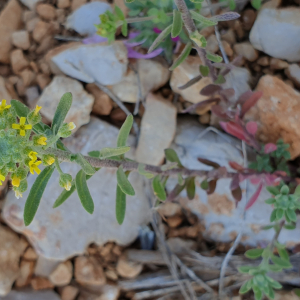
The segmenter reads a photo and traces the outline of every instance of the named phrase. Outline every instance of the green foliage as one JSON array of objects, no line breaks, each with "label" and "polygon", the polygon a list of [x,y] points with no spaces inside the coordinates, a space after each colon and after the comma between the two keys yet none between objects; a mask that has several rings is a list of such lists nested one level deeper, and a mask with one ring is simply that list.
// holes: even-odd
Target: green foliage
[{"label": "green foliage", "polygon": [[165,190],[164,185],[161,180],[161,176],[157,175],[158,176],[155,176],[152,182],[152,186],[154,191],[154,193],[159,200],[164,201],[165,201],[167,197],[166,194]]}]

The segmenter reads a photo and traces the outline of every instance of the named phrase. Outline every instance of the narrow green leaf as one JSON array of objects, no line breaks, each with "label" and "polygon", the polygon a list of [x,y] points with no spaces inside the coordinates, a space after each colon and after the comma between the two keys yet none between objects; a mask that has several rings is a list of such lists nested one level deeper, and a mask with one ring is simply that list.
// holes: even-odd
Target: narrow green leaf
[{"label": "narrow green leaf", "polygon": [[114,10],[117,16],[120,20],[125,20],[125,17],[123,12],[119,6],[115,5]]},{"label": "narrow green leaf", "polygon": [[184,183],[185,183],[183,178],[181,174],[179,172],[178,177],[178,184],[182,186]]},{"label": "narrow green leaf", "polygon": [[252,0],[251,3],[254,8],[258,10],[260,9],[261,5],[261,0]]},{"label": "narrow green leaf", "polygon": [[128,25],[126,21],[124,20],[122,25],[121,30],[123,36],[127,37],[128,33]]},{"label": "narrow green leaf", "polygon": [[294,195],[296,195],[300,197],[300,185],[298,185],[295,190]]},{"label": "narrow green leaf", "polygon": [[264,230],[268,230],[273,228],[275,226],[273,225],[269,225],[265,226],[261,229]]},{"label": "narrow green leaf", "polygon": [[89,153],[88,151],[88,155],[95,158],[99,158],[100,156],[100,151],[90,151]]},{"label": "narrow green leaf", "polygon": [[72,184],[70,190],[68,191],[64,189],[57,199],[56,200],[54,204],[53,203],[53,208],[56,208],[60,206],[75,192],[76,188],[75,182],[73,179]]},{"label": "narrow green leaf", "polygon": [[255,298],[255,300],[262,300],[263,295],[261,290],[258,290],[254,292]]},{"label": "narrow green leaf", "polygon": [[245,282],[241,287],[239,291],[240,294],[244,294],[251,290],[251,283],[249,280]]},{"label": "narrow green leaf", "polygon": [[138,170],[139,174],[144,176],[149,179],[153,178],[154,176],[155,175],[146,171],[145,170],[145,165],[140,163],[138,166]]},{"label": "narrow green leaf", "polygon": [[177,162],[173,162],[173,163],[166,164],[161,166],[161,170],[164,171],[165,171],[176,168],[178,167],[178,163]]},{"label": "narrow green leaf", "polygon": [[288,251],[287,253],[286,249],[279,249],[281,248],[277,249],[278,251],[279,256],[284,260],[288,261],[288,262],[290,261]]},{"label": "narrow green leaf", "polygon": [[70,92],[66,92],[61,98],[56,110],[52,123],[52,127],[51,127],[55,136],[58,132],[58,131],[63,124],[68,112],[71,107],[72,103],[72,95]]},{"label": "narrow green leaf", "polygon": [[270,193],[275,196],[280,194],[280,189],[279,191],[278,187],[272,186],[267,186],[266,188],[269,192]]},{"label": "narrow green leaf", "polygon": [[276,210],[276,220],[281,220],[284,214],[284,213],[283,209],[280,209],[280,208]]},{"label": "narrow green leaf", "polygon": [[181,13],[178,10],[174,9],[173,12],[173,21],[171,34],[172,38],[173,38],[177,37],[180,33],[182,29],[183,24],[182,21]]},{"label": "narrow green leaf", "polygon": [[37,211],[43,194],[47,184],[54,170],[54,166],[53,165],[45,168],[38,176],[33,184],[25,204],[24,211],[24,222],[25,226],[29,226],[32,221]]},{"label": "narrow green leaf", "polygon": [[152,182],[152,188],[153,186],[154,193],[159,200],[165,201],[167,197],[166,194],[164,187],[160,180],[160,176],[158,175],[156,176],[155,176]]},{"label": "narrow green leaf", "polygon": [[213,20],[208,19],[200,14],[192,10],[190,10],[191,15],[194,20],[198,21],[207,26],[213,26],[218,24],[218,22]]},{"label": "narrow green leaf", "polygon": [[289,209],[287,210],[286,211],[287,215],[290,220],[294,222],[297,222],[297,216],[294,210],[290,209]]},{"label": "narrow green leaf", "polygon": [[252,268],[251,266],[242,266],[238,268],[238,270],[239,272],[244,274],[248,274],[249,272]]},{"label": "narrow green leaf", "polygon": [[284,225],[284,228],[288,230],[293,230],[297,227],[296,226],[295,224],[288,224]]},{"label": "narrow green leaf", "polygon": [[209,184],[206,178],[205,180],[204,180],[201,182],[200,187],[204,190],[208,190],[209,186]]},{"label": "narrow green leaf", "polygon": [[277,210],[278,209],[274,209],[271,214],[270,218],[270,222],[274,222],[276,220]]},{"label": "narrow green leaf", "polygon": [[207,51],[206,54],[206,58],[216,63],[218,63],[222,62],[223,58],[221,56],[214,54],[211,53]]},{"label": "narrow green leaf", "polygon": [[126,209],[126,194],[124,193],[123,192],[119,186],[120,185],[117,185],[116,192],[116,218],[119,225],[121,225],[123,222],[125,217]]},{"label": "narrow green leaf", "polygon": [[209,67],[208,66],[200,65],[200,72],[203,77],[207,77],[209,74]]},{"label": "narrow green leaf", "polygon": [[190,39],[198,46],[202,48],[206,48],[207,44],[207,42],[206,38],[202,35],[201,35],[197,30],[189,34]]},{"label": "narrow green leaf", "polygon": [[133,117],[130,113],[130,115],[128,115],[119,132],[117,140],[117,147],[122,147],[126,146],[127,140],[130,133],[131,127],[132,129],[133,121]]},{"label": "narrow green leaf", "polygon": [[193,200],[195,196],[195,177],[190,177],[186,179],[186,187],[187,195],[189,200]]},{"label": "narrow green leaf", "polygon": [[27,117],[28,113],[29,115],[30,110],[27,106],[20,102],[21,101],[15,100],[14,99],[10,101],[10,104],[14,109],[16,113],[19,118],[22,117]]},{"label": "narrow green leaf", "polygon": [[172,30],[172,24],[168,26],[159,34],[159,35],[155,40],[150,47],[148,51],[148,53],[150,53],[156,48],[157,48],[158,45],[170,34]]},{"label": "narrow green leaf", "polygon": [[291,268],[292,266],[289,261],[284,260],[279,257],[275,256],[274,254],[273,256],[272,254],[271,259],[275,265],[278,265],[280,267],[287,268]]},{"label": "narrow green leaf", "polygon": [[74,161],[79,165],[80,165],[82,169],[85,173],[89,175],[93,175],[95,172],[95,170],[91,165],[84,157],[82,154],[78,153],[74,155]]},{"label": "narrow green leaf", "polygon": [[89,191],[86,180],[86,173],[82,170],[80,170],[77,174],[75,180],[77,192],[80,200],[83,207],[88,213],[92,214],[94,211],[94,203]]},{"label": "narrow green leaf", "polygon": [[251,249],[245,252],[245,256],[248,258],[253,259],[259,258],[262,254],[264,250],[265,249]]},{"label": "narrow green leaf", "polygon": [[177,67],[187,58],[190,53],[190,52],[192,49],[192,43],[190,42],[188,42],[183,50],[177,59],[174,61],[172,65],[169,69],[171,71],[172,71]]},{"label": "narrow green leaf", "polygon": [[117,171],[117,181],[120,188],[124,193],[130,196],[134,196],[135,194],[134,188],[133,188],[126,175],[124,171],[122,166],[120,166]]},{"label": "narrow green leaf", "polygon": [[222,84],[226,82],[226,81],[223,75],[219,74],[217,78],[214,83],[215,84]]},{"label": "narrow green leaf", "polygon": [[269,204],[273,204],[277,201],[276,200],[275,198],[270,198],[264,201],[266,202],[264,203]]},{"label": "narrow green leaf", "polygon": [[236,7],[236,5],[235,0],[229,0],[229,6],[230,10],[234,10]]},{"label": "narrow green leaf", "polygon": [[183,165],[182,165],[180,160],[177,154],[174,149],[169,148],[164,150],[165,154],[167,160],[174,163],[177,163],[179,167],[183,167]]},{"label": "narrow green leaf", "polygon": [[270,271],[275,272],[280,272],[283,268],[283,267],[276,265],[269,265],[268,267]]},{"label": "narrow green leaf", "polygon": [[281,289],[282,287],[282,285],[278,282],[276,281],[272,278],[268,276],[265,276],[267,280],[272,287],[276,289]]},{"label": "narrow green leaf", "polygon": [[99,156],[102,160],[103,159],[107,158],[124,154],[130,151],[130,147],[126,146],[122,146],[124,147],[110,148],[102,148],[99,152]]}]

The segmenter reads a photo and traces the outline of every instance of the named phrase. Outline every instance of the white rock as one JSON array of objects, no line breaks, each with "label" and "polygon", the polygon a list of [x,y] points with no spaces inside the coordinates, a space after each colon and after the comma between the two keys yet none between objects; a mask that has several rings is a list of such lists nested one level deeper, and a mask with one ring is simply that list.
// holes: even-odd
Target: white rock
[{"label": "white rock", "polygon": [[6,88],[5,83],[4,77],[0,76],[0,97],[2,102],[2,98],[3,99],[7,100],[7,103],[9,103],[11,99],[11,96]]},{"label": "white rock", "polygon": [[[142,96],[145,97],[148,93],[156,90],[165,85],[168,81],[170,77],[170,73],[167,67],[161,63],[154,60],[146,59],[138,59],[134,67],[138,70],[140,79]],[[126,102],[135,103],[137,100],[139,93],[138,86],[138,82],[136,73],[129,67],[128,71],[122,81],[110,87],[115,95],[117,95],[122,101]]]},{"label": "white rock", "polygon": [[[91,243],[102,245],[109,241],[114,241],[124,246],[135,240],[138,235],[140,225],[147,223],[150,216],[148,199],[145,194],[144,179],[136,173],[132,173],[129,178],[136,192],[136,196],[127,198],[127,209],[124,222],[121,226],[117,223],[115,215],[115,191],[117,183],[115,172],[109,169],[101,169],[87,182],[95,204],[95,210],[92,216],[85,212],[76,193],[71,196],[65,203],[56,209],[52,208],[54,202],[62,191],[58,184],[58,174],[54,172],[49,182],[34,220],[28,227],[24,227],[23,217],[24,204],[36,176],[29,176],[28,181],[29,188],[22,201],[16,199],[13,193],[9,193],[3,208],[3,217],[9,225],[19,232],[23,233],[29,237],[32,244],[38,254],[49,259],[58,260],[64,260],[70,257],[84,253],[87,246]],[[90,123],[79,130],[74,137],[70,138],[65,141],[67,147],[74,153],[79,152],[85,154],[92,150],[96,150],[106,147],[115,147],[118,133],[118,129],[99,119],[91,118]],[[79,169],[75,164],[62,164],[63,171],[70,173],[74,177]],[[129,146],[134,144],[134,140],[131,136],[128,141]]]},{"label": "white rock", "polygon": [[42,256],[39,256],[36,263],[34,273],[36,276],[45,277],[49,277],[49,276],[61,262],[57,260],[48,259]]},{"label": "white rock", "polygon": [[34,10],[35,12],[36,5],[39,1],[40,3],[40,0],[20,0],[22,3],[23,4],[29,8],[30,10]]},{"label": "white rock", "polygon": [[42,113],[46,118],[52,121],[58,104],[63,94],[67,92],[71,92],[73,96],[73,101],[72,106],[68,113],[66,118],[66,122],[74,122],[77,129],[83,125],[88,123],[90,119],[90,114],[94,101],[94,97],[86,92],[83,87],[81,83],[76,80],[63,76],[55,76],[51,83],[44,89],[42,94],[38,101],[38,105],[43,107]]},{"label": "white rock", "polygon": [[261,10],[254,24],[250,33],[250,42],[256,49],[264,52],[273,57],[287,60],[291,62],[295,62],[300,61],[300,41],[299,37],[300,27],[300,8],[293,7],[289,8],[284,8],[280,9],[272,8],[266,8]]},{"label": "white rock", "polygon": [[11,291],[7,296],[3,297],[0,296],[0,300],[60,300],[60,298],[55,292],[51,290],[45,291],[32,291],[29,290],[25,291]]},{"label": "white rock", "polygon": [[[216,241],[227,242],[232,241],[238,233],[243,223],[242,217],[246,199],[244,194],[244,197],[235,209],[235,203],[230,191],[230,185],[231,179],[222,179],[218,181],[215,193],[207,197],[206,192],[200,188],[201,178],[198,178],[196,186],[196,197],[191,201],[187,199],[185,192],[181,193],[180,202],[185,206],[190,208],[204,223],[206,230],[203,235]],[[228,161],[234,161],[242,165],[243,161],[242,155],[235,145],[240,145],[240,142],[229,136],[225,136],[229,143],[214,133],[208,133],[203,138],[198,138],[205,128],[199,125],[199,123],[188,118],[183,118],[178,120],[177,133],[172,146],[177,153],[183,165],[188,168],[207,170],[212,168],[201,164],[197,160],[198,157],[206,158],[216,162],[223,166],[228,167]],[[261,230],[259,228],[264,225],[268,225],[272,207],[264,203],[264,200],[270,198],[270,194],[264,188],[256,203],[247,212],[242,243],[249,245],[254,246],[264,241],[270,241],[273,237],[274,232]],[[280,242],[285,243],[290,247],[300,242],[300,218],[296,230],[283,230],[279,237]],[[248,183],[247,198],[251,197],[258,187]],[[168,188],[171,189],[171,182]],[[244,182],[241,188],[245,187]]]},{"label": "white rock", "polygon": [[0,224],[0,299],[2,299],[1,296],[5,296],[9,293],[14,282],[19,275],[19,263],[20,257],[27,245],[25,241],[21,239],[17,234],[7,227],[5,227]]},{"label": "white rock", "polygon": [[190,87],[180,91],[179,87],[183,85],[200,74],[199,69],[199,65],[202,63],[199,57],[190,56],[173,71],[171,76],[170,85],[173,91],[181,95],[185,100],[193,103],[197,103],[208,99],[208,97],[200,95],[200,91],[206,86],[212,82],[208,77],[203,78],[199,81]]},{"label": "white rock", "polygon": [[[128,61],[127,54],[127,49],[122,42],[115,42],[109,45],[104,43],[84,45],[85,44],[78,45],[61,52],[51,58],[51,62],[57,66],[63,73],[79,80],[88,83],[98,82],[105,85],[112,85],[120,82],[123,78],[127,70]],[[91,2],[95,4],[99,2]]]},{"label": "white rock", "polygon": [[82,35],[86,35],[90,36],[96,33],[96,29],[95,25],[100,23],[99,15],[104,14],[107,10],[112,11],[112,7],[107,3],[95,1],[97,2],[91,2],[81,6],[76,10],[67,18],[66,25],[66,29],[72,29]]},{"label": "white rock", "polygon": [[168,101],[157,95],[149,94],[146,100],[146,109],[142,119],[140,136],[136,154],[136,158],[138,162],[156,165],[161,164],[165,156],[163,150],[169,147],[174,137],[176,130],[176,122],[177,112],[175,107]]},{"label": "white rock", "polygon": [[292,80],[296,87],[300,88],[300,66],[297,64],[291,64],[285,71],[286,75]]}]

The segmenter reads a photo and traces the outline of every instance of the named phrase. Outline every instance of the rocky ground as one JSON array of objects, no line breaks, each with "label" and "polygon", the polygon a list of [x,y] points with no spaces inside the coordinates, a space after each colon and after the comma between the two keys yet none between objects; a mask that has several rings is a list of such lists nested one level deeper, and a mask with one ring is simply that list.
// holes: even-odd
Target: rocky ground
[{"label": "rocky ground", "polygon": [[[237,208],[230,192],[229,180],[221,179],[214,194],[207,196],[197,182],[197,196],[190,202],[183,193],[177,203],[167,203],[155,209],[150,209],[153,199],[148,185],[138,174],[130,174],[137,195],[129,200],[124,224],[120,227],[116,222],[114,202],[116,181],[114,172],[102,169],[88,182],[95,204],[95,213],[91,216],[84,213],[77,196],[73,196],[59,208],[53,210],[52,205],[61,191],[57,184],[57,176],[52,176],[35,219],[29,227],[25,227],[22,220],[24,202],[28,194],[18,201],[10,191],[9,181],[1,187],[0,213],[0,300],[79,300],[158,299],[181,298],[182,289],[200,293],[209,287],[217,289],[222,257],[238,234],[243,222],[241,215],[245,196]],[[133,134],[130,138],[131,157],[141,162],[159,165],[164,161],[164,148],[173,147],[186,167],[204,169],[208,167],[197,162],[197,157],[206,157],[227,167],[230,159],[242,164],[243,160],[239,141],[225,135],[203,134],[208,125],[218,126],[211,114],[209,106],[200,109],[193,115],[182,114],[183,110],[195,103],[207,99],[198,92],[211,82],[206,78],[184,90],[178,88],[199,74],[200,59],[192,55],[170,74],[168,63],[161,57],[146,59],[128,58],[129,48],[121,38],[112,44],[92,44],[83,39],[94,34],[99,15],[116,4],[126,12],[123,0],[105,1],[69,0],[9,0],[0,2],[0,99],[20,99],[32,109],[37,104],[42,106],[44,121],[50,124],[61,95],[70,90],[73,95],[73,105],[66,120],[75,122],[77,130],[74,136],[64,140],[70,150],[83,153],[104,147],[114,147],[119,127],[126,118],[125,111],[111,99],[110,91],[117,96],[131,113],[135,111],[135,120],[141,131],[138,144]],[[234,69],[227,78],[227,83],[239,95],[251,88],[264,92],[263,97],[247,115],[247,120],[256,120],[259,125],[259,138],[263,143],[274,142],[281,137],[289,145],[294,165],[299,168],[300,142],[300,64],[300,15],[299,0],[274,0],[266,2],[258,13],[249,4],[243,8],[240,19],[220,24],[219,28],[223,45],[230,62],[239,55],[243,57],[238,68]],[[241,284],[235,268],[243,261],[242,255],[246,248],[263,244],[273,238],[269,232],[260,230],[261,226],[267,224],[271,210],[262,201],[270,197],[265,191],[246,217],[244,235],[226,275],[226,285],[233,299],[251,299],[238,296],[237,291]],[[290,290],[292,286],[300,286],[298,272],[300,264],[296,254],[294,263],[295,269],[281,277],[286,289],[276,295],[276,299],[292,300],[297,298]],[[281,239],[293,253],[298,252],[300,240],[300,221],[295,231],[283,231]],[[209,52],[220,53],[213,27],[200,32],[207,38]],[[77,167],[65,165],[64,171],[76,175]],[[250,184],[246,191],[251,195],[256,189]],[[29,175],[28,181],[31,186],[35,178]],[[134,50],[146,53],[137,46]],[[166,189],[172,190],[172,181]],[[142,102],[138,108],[135,102]]]}]

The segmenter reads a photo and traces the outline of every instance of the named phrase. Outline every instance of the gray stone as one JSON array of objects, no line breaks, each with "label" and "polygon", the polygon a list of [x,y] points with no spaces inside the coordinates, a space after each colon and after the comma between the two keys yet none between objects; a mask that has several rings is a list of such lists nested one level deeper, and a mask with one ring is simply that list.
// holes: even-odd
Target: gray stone
[{"label": "gray stone", "polygon": [[10,229],[0,224],[0,299],[2,299],[1,296],[5,296],[9,293],[14,282],[17,278],[19,274],[19,265],[20,257],[28,244],[23,240],[15,233]]},{"label": "gray stone", "polygon": [[[170,72],[166,66],[159,62],[154,60],[146,59],[138,59],[134,65],[135,68],[139,73],[141,88],[142,97],[146,97],[148,93],[156,90],[165,85],[168,81],[170,77]],[[137,101],[139,94],[139,90],[137,76],[135,72],[129,67],[128,71],[122,80],[122,81],[110,87],[115,95],[117,95],[121,100],[125,102],[134,103]]]},{"label": "gray stone", "polygon": [[68,16],[66,23],[66,29],[72,29],[82,35],[86,35],[90,36],[96,33],[96,29],[95,25],[100,23],[99,15],[104,14],[107,10],[112,11],[112,9],[110,5],[106,3],[96,1],[85,4],[81,6]]},{"label": "gray stone", "polygon": [[136,154],[137,161],[140,162],[154,165],[158,165],[162,163],[165,156],[163,150],[169,147],[174,137],[176,130],[176,122],[177,112],[175,107],[168,101],[157,95],[149,94],[146,100],[146,109],[142,119],[140,136]]},{"label": "gray stone", "polygon": [[297,88],[300,88],[300,66],[297,64],[291,64],[285,71],[285,73],[293,82]]},{"label": "gray stone", "polygon": [[83,87],[81,83],[76,80],[63,76],[55,76],[49,85],[44,89],[42,94],[37,104],[42,107],[42,113],[48,120],[52,121],[58,104],[63,94],[67,92],[71,92],[73,96],[73,101],[72,106],[68,113],[66,118],[66,122],[74,122],[77,129],[83,125],[88,123],[90,119],[90,113],[91,113],[94,101],[94,97],[86,92]]},{"label": "gray stone", "polygon": [[300,41],[299,37],[300,27],[300,8],[292,7],[290,8],[284,8],[280,9],[272,8],[265,8],[260,11],[250,33],[250,42],[256,49],[264,52],[273,57],[287,60],[291,62],[295,62],[300,61]]},{"label": "gray stone", "polygon": [[9,103],[11,99],[11,96],[8,91],[5,85],[5,81],[3,77],[1,75],[0,78],[0,98],[2,102],[2,98],[3,99],[7,100],[7,103]]},{"label": "gray stone", "polygon": [[[203,235],[216,241],[227,242],[231,241],[235,238],[243,224],[243,212],[246,201],[245,194],[236,209],[235,202],[230,191],[230,185],[231,179],[220,179],[217,184],[216,191],[211,195],[207,196],[206,192],[200,188],[200,183],[203,178],[198,178],[196,185],[196,197],[191,201],[187,199],[185,191],[182,193],[179,200],[183,206],[192,210],[203,222],[206,229]],[[216,162],[222,166],[229,168],[228,161],[234,161],[242,165],[243,159],[240,151],[235,146],[240,145],[240,141],[224,134],[225,140],[214,133],[209,133],[200,139],[200,135],[206,128],[199,125],[199,123],[188,118],[178,119],[177,134],[171,147],[175,149],[183,165],[188,168],[207,170],[212,168],[197,162],[198,157],[206,158]],[[244,235],[242,239],[243,244],[254,246],[265,241],[270,241],[273,237],[274,232],[262,230],[259,227],[269,224],[270,215],[272,211],[272,207],[263,202],[271,196],[264,188],[257,201],[246,213],[245,225],[243,231]],[[279,237],[280,242],[285,243],[290,247],[300,242],[300,220],[299,217],[296,230],[283,230]],[[248,183],[247,190],[247,198],[251,197],[258,187]],[[170,182],[168,187],[169,191],[175,185]],[[244,181],[241,185],[242,189],[246,187]]]},{"label": "gray stone", "polygon": [[34,273],[36,276],[47,277],[51,274],[60,263],[60,261],[56,260],[48,259],[42,256],[39,256],[36,263]]},{"label": "gray stone", "polygon": [[122,42],[115,42],[109,45],[104,43],[98,44],[91,44],[87,45],[81,44],[67,49],[55,55],[51,58],[51,62],[66,75],[87,83],[92,83],[96,81],[105,85],[112,85],[120,82],[123,78],[127,70],[128,61],[127,54],[127,49]]},{"label": "gray stone", "polygon": [[[28,227],[24,227],[23,217],[24,204],[36,176],[29,176],[28,180],[29,188],[21,201],[16,199],[13,193],[9,193],[3,208],[3,218],[13,229],[27,236],[38,254],[49,259],[62,260],[84,253],[87,246],[91,243],[102,245],[109,241],[114,241],[119,244],[126,245],[135,240],[138,235],[140,225],[147,223],[150,216],[148,199],[145,194],[144,179],[137,173],[130,174],[129,178],[136,192],[136,196],[127,198],[127,209],[124,222],[121,226],[116,222],[115,211],[115,192],[117,184],[115,171],[103,168],[99,171],[87,182],[95,204],[95,212],[91,215],[84,210],[76,193],[71,196],[65,203],[56,209],[52,208],[53,204],[63,189],[58,186],[58,172],[54,172],[49,182],[34,220]],[[115,147],[118,133],[118,129],[101,120],[92,117],[90,123],[79,130],[74,137],[65,140],[66,146],[74,153],[80,152],[84,154],[92,150],[98,150],[105,147]],[[62,164],[63,171],[70,173],[74,177],[80,168],[74,164]],[[131,136],[128,141],[129,146],[134,144],[134,140]],[[128,158],[133,158],[132,153]]]},{"label": "gray stone", "polygon": [[0,300],[60,300],[60,297],[53,291],[47,290],[49,291],[36,291],[27,290],[23,291],[11,291],[8,295],[4,297],[0,297]]},{"label": "gray stone", "polygon": [[242,56],[247,60],[251,62],[255,61],[258,57],[259,55],[257,50],[253,48],[253,46],[248,42],[244,42],[242,43],[238,43],[234,45],[234,50],[237,54]]}]

